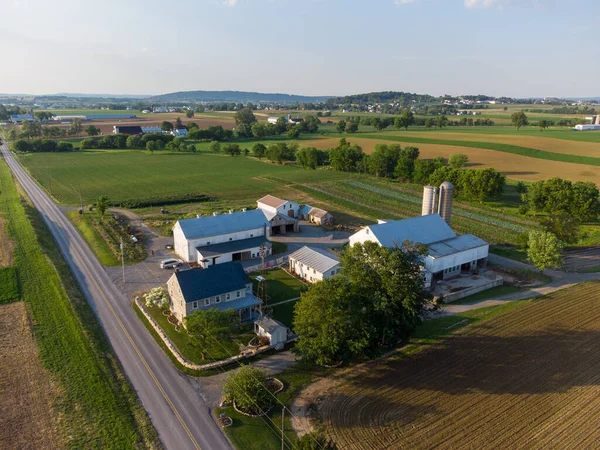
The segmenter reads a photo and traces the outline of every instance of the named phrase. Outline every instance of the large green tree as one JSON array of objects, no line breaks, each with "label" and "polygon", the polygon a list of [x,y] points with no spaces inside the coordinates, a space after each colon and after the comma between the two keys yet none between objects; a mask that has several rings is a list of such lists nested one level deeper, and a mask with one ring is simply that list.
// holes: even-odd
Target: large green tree
[{"label": "large green tree", "polygon": [[406,110],[403,110],[402,114],[394,120],[394,125],[396,129],[404,128],[407,130],[409,126],[413,125],[415,122],[414,114],[408,109],[404,109]]},{"label": "large green tree", "polygon": [[228,338],[232,331],[236,317],[235,311],[231,309],[224,311],[214,308],[203,310],[197,310],[193,313],[184,319],[184,324],[187,331],[192,337],[193,345],[199,348],[203,359],[205,359],[207,351],[220,340]]},{"label": "large green tree", "polygon": [[105,214],[106,211],[110,205],[110,201],[108,197],[104,195],[102,195],[97,198],[96,202],[96,206],[97,210],[101,217],[102,218]]},{"label": "large green tree", "polygon": [[363,158],[364,155],[360,146],[350,144],[345,138],[341,138],[337,147],[332,148],[329,153],[330,164],[334,170],[346,172],[356,171],[359,163]]},{"label": "large green tree", "polygon": [[86,134],[87,132],[88,136],[95,136],[99,135],[101,130],[97,127],[93,125],[89,125],[86,129]]},{"label": "large green tree", "polygon": [[266,147],[264,144],[260,143],[255,143],[252,147],[252,151],[254,155],[260,159],[264,156],[266,151]]},{"label": "large green tree", "polygon": [[560,266],[561,262],[561,255],[563,248],[562,242],[553,234],[549,232],[532,230],[529,234],[527,255],[532,264],[542,272],[547,268],[556,268]]},{"label": "large green tree", "polygon": [[256,122],[256,118],[253,113],[251,109],[247,108],[243,108],[236,112],[234,118],[237,126],[239,127],[240,124],[245,124],[251,127],[254,122]]},{"label": "large green tree", "polygon": [[518,130],[522,127],[528,125],[528,118],[524,111],[520,111],[518,112],[514,112],[511,116],[511,122],[514,127]]},{"label": "large green tree", "polygon": [[244,411],[261,414],[268,410],[275,401],[275,397],[269,390],[266,373],[264,370],[248,365],[243,365],[240,369],[231,373],[228,377],[223,387],[223,391],[225,398],[231,401],[235,401],[236,406]]}]

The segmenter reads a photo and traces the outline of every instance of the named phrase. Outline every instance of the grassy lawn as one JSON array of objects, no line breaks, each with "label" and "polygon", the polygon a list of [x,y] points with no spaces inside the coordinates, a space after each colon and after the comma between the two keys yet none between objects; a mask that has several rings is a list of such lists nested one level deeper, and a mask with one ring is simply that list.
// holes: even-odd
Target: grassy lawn
[{"label": "grassy lawn", "polygon": [[466,304],[489,299],[494,297],[498,297],[520,292],[523,290],[515,286],[509,285],[501,285],[463,298],[449,303],[447,303],[452,305],[461,304]]},{"label": "grassy lawn", "polygon": [[[216,408],[215,413],[216,418],[222,412],[233,419],[233,425],[224,430],[233,443],[235,448],[242,450],[258,450],[277,449],[281,448],[281,406],[278,402],[278,407],[274,407],[264,418],[253,418],[237,413],[232,407],[222,408]],[[292,400],[305,386],[309,384],[318,376],[323,376],[327,374],[326,370],[298,363],[296,365],[275,376],[285,384],[284,390],[277,395],[278,400],[288,408],[291,404]],[[286,448],[292,449],[296,445],[297,437],[290,424],[289,414],[285,416],[285,438]]]},{"label": "grassy lawn", "polygon": [[79,290],[75,281],[38,212],[19,196],[13,180],[5,163],[0,161],[0,209],[8,220],[7,233],[15,244],[15,264],[22,297],[27,304],[41,360],[60,385],[64,393],[54,412],[60,416],[61,429],[56,431],[66,436],[70,448],[160,448],[158,437],[115,357],[109,343],[92,310]]},{"label": "grassy lawn", "polygon": [[[286,300],[299,297],[302,287],[306,285],[304,283],[281,269],[275,269],[266,271],[265,277],[267,280],[267,294],[269,298],[269,304],[272,305]],[[254,279],[260,274],[256,273],[251,275],[254,286],[254,292],[257,292],[258,283]]]},{"label": "grassy lawn", "polygon": [[289,302],[278,305],[273,307],[273,317],[277,320],[285,324],[286,326],[291,327],[293,321],[294,307],[298,301],[292,301],[294,302]]},{"label": "grassy lawn", "polygon": [[280,242],[272,242],[272,251],[274,255],[279,254],[285,253],[287,250],[288,246],[286,243]]},{"label": "grassy lawn", "polygon": [[151,315],[157,322],[176,346],[185,358],[195,363],[201,364],[223,359],[239,353],[239,343],[246,344],[255,336],[253,333],[243,333],[235,336],[229,340],[223,340],[215,343],[206,349],[206,359],[202,360],[202,353],[198,347],[194,345],[194,341],[192,337],[184,331],[177,331],[174,325],[169,322],[167,317],[163,314],[159,308],[152,307],[147,309]]},{"label": "grassy lawn", "polygon": [[112,252],[102,237],[92,225],[86,220],[84,216],[79,214],[78,211],[68,211],[66,215],[79,231],[101,263],[106,266],[117,266],[121,264],[121,262]]}]

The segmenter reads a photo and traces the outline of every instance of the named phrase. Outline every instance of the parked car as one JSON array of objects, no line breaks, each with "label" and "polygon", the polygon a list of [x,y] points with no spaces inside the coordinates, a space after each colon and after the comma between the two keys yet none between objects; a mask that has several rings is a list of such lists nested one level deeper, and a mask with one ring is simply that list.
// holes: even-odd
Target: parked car
[{"label": "parked car", "polygon": [[170,269],[178,267],[182,265],[183,261],[179,259],[169,258],[171,259],[166,259],[161,261],[160,266],[163,269]]},{"label": "parked car", "polygon": [[169,250],[173,250],[173,245],[171,244],[167,244],[166,246],[165,244],[165,249]]}]

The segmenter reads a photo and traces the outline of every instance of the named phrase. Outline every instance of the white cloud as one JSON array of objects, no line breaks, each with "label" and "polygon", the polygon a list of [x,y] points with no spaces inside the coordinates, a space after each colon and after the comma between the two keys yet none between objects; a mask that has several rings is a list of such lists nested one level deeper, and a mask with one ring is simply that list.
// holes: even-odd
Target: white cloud
[{"label": "white cloud", "polygon": [[232,7],[236,6],[237,2],[237,0],[223,0],[223,3],[227,6]]},{"label": "white cloud", "polygon": [[502,2],[499,0],[464,0],[464,3],[465,7],[470,8],[475,8],[479,7],[484,8],[489,8],[493,7],[502,8]]},{"label": "white cloud", "polygon": [[420,0],[394,0],[394,3],[397,5],[404,5],[416,2]]}]

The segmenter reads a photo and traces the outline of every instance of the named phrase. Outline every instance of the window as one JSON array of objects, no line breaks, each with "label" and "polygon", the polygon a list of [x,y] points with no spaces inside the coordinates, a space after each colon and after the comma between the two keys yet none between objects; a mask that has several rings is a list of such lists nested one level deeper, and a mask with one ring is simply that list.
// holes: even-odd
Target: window
[{"label": "window", "polygon": [[230,300],[231,296],[230,292],[229,294],[228,292],[226,295],[226,300]]},{"label": "window", "polygon": [[210,245],[210,241],[208,241],[207,240],[206,245]]},{"label": "window", "polygon": [[241,291],[237,291],[236,296],[238,298],[240,298],[241,294]]},{"label": "window", "polygon": [[220,297],[218,296],[216,296],[215,299],[215,303],[220,303],[221,301]]},{"label": "window", "polygon": [[254,235],[255,234],[250,234],[250,237],[253,237]]},{"label": "window", "polygon": [[230,236],[229,241],[232,241],[232,238]]},{"label": "window", "polygon": [[193,309],[197,309],[198,307],[198,302],[193,302]]}]

